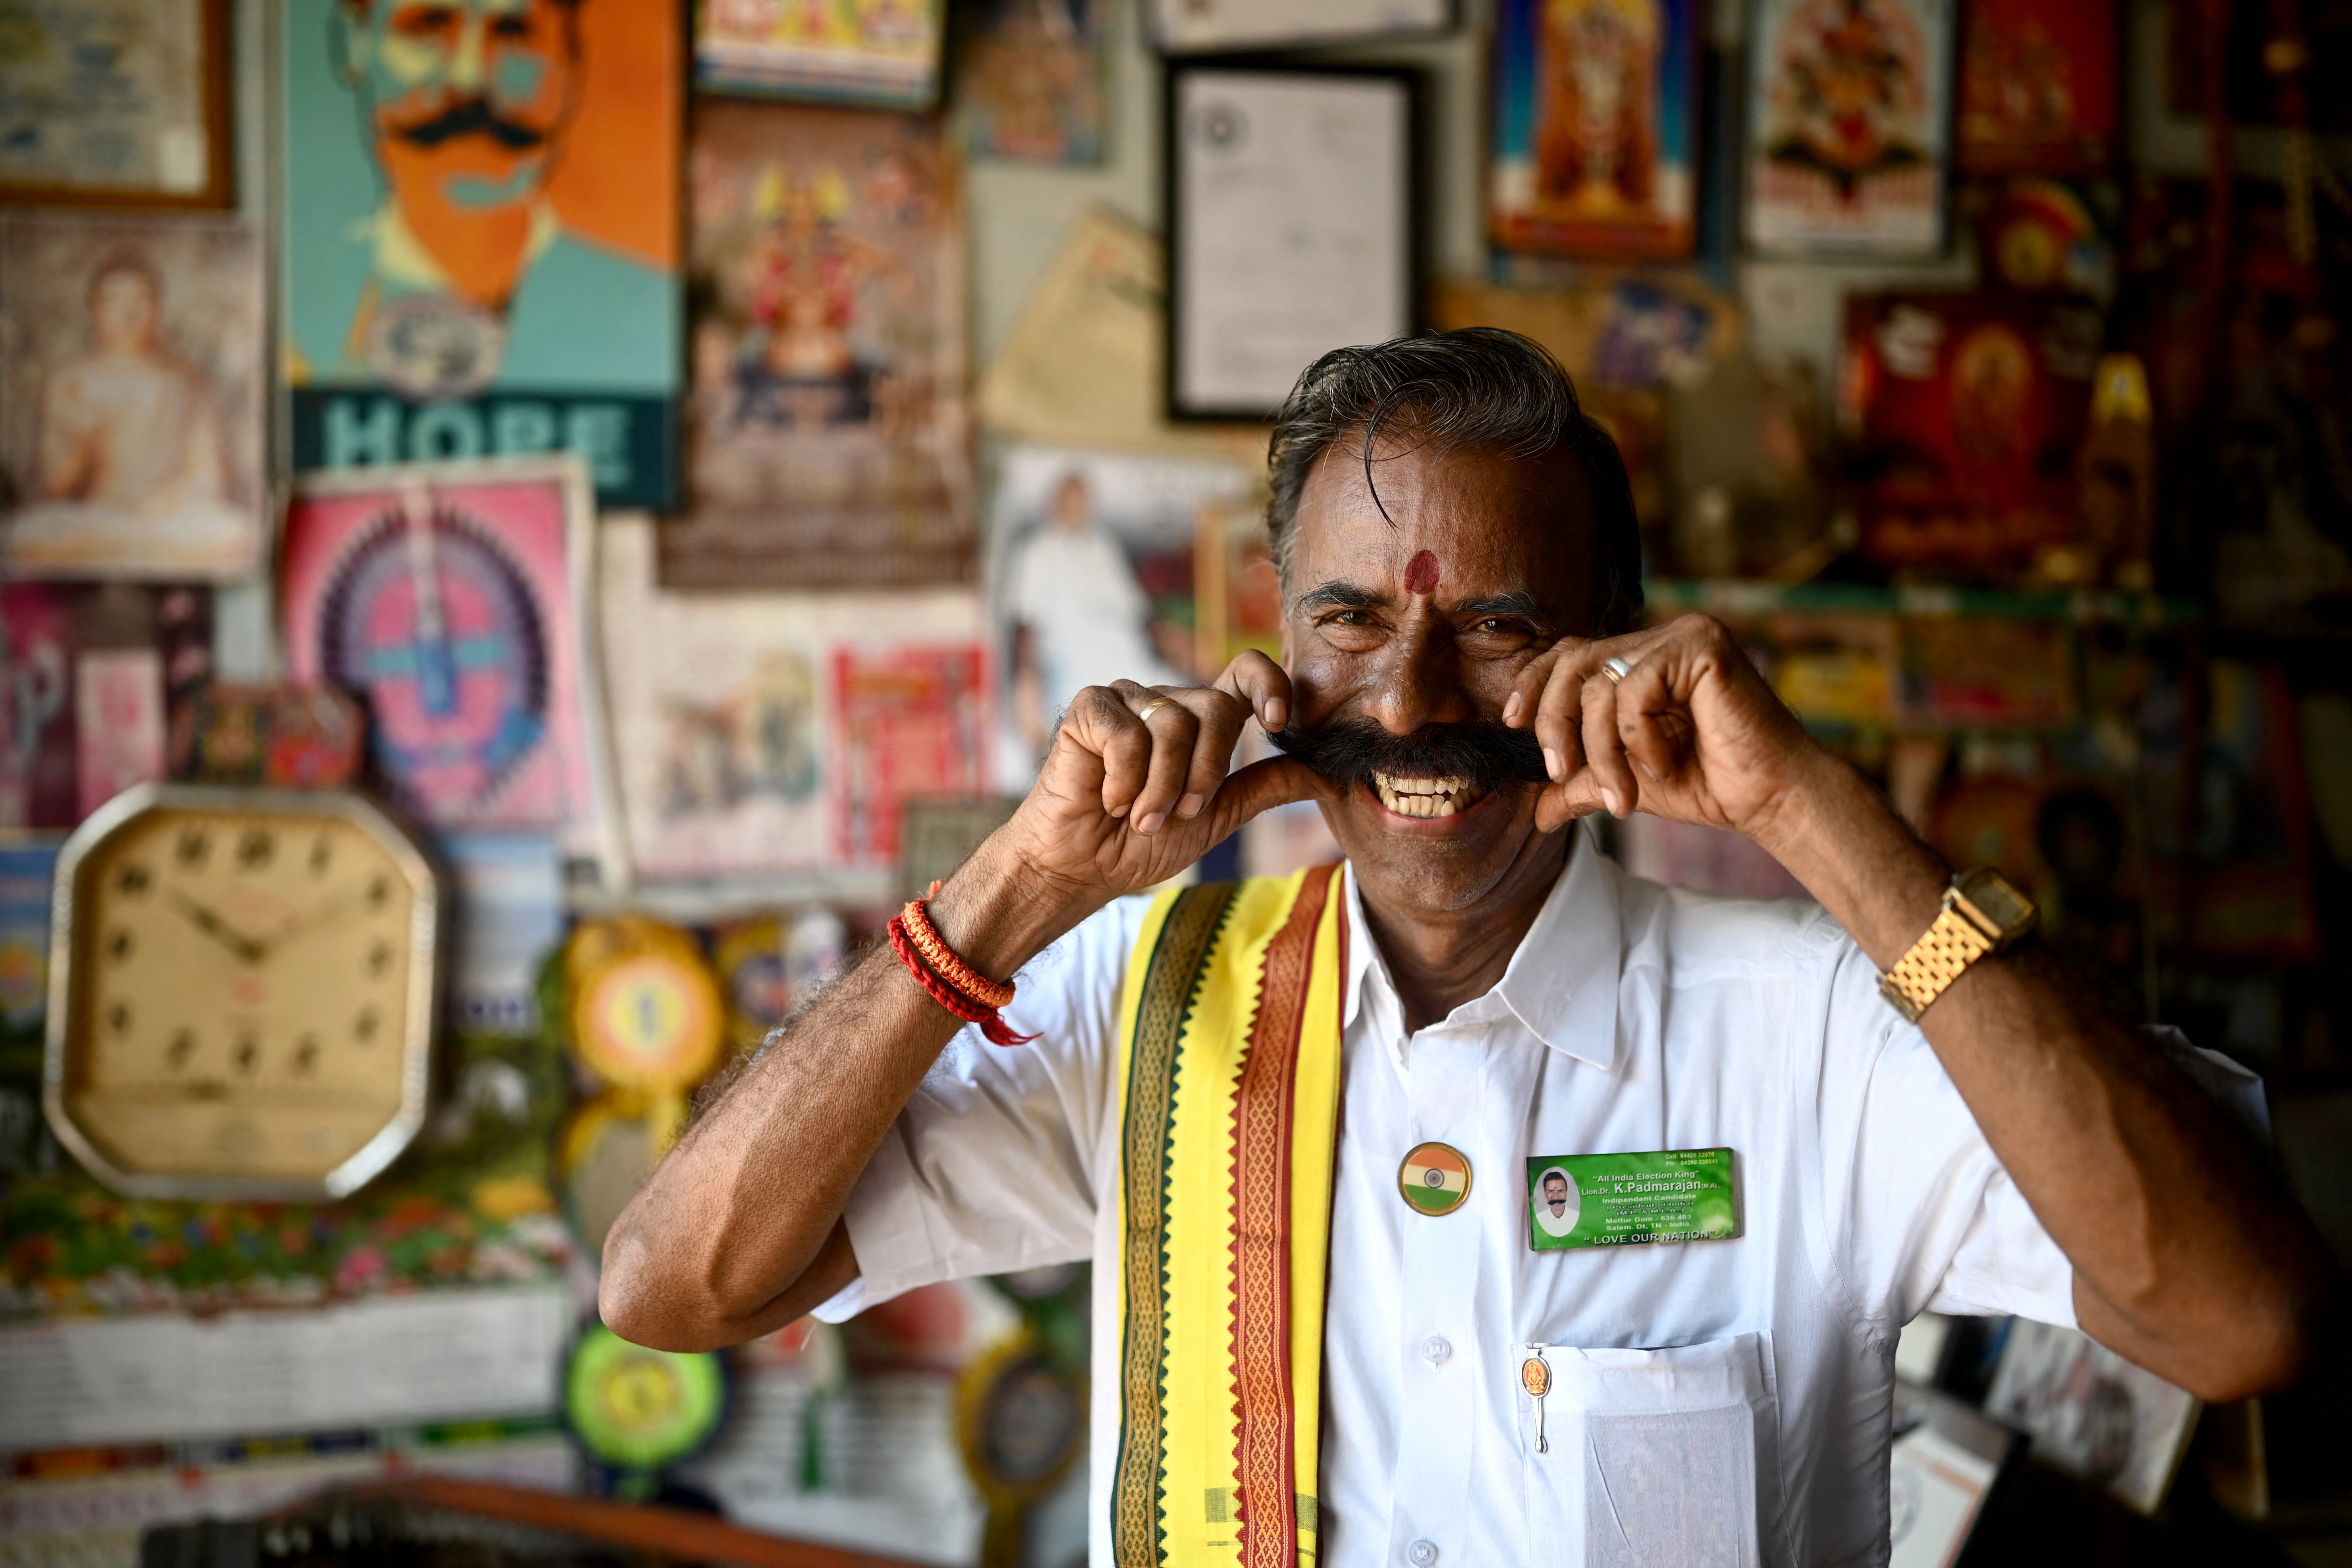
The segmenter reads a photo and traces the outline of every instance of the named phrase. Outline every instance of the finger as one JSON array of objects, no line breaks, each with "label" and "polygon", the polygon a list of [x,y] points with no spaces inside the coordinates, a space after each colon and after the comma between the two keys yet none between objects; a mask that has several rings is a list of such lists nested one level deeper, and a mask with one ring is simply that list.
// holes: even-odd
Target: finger
[{"label": "finger", "polygon": [[1618,684],[1602,672],[1588,679],[1582,689],[1582,734],[1588,768],[1597,775],[1600,797],[1613,816],[1625,816],[1637,805],[1640,788],[1617,732]]},{"label": "finger", "polygon": [[1211,845],[1221,842],[1255,816],[1281,805],[1307,800],[1325,801],[1337,797],[1339,788],[1295,759],[1279,755],[1239,769],[1224,781],[1208,805]]},{"label": "finger", "polygon": [[1555,662],[1538,701],[1534,727],[1550,779],[1556,784],[1573,776],[1584,764],[1584,750],[1579,731],[1582,688],[1590,670],[1586,666],[1586,657],[1581,651]]},{"label": "finger", "polygon": [[1659,651],[1635,666],[1616,689],[1616,730],[1622,750],[1649,783],[1657,783],[1679,772],[1684,761],[1684,744],[1692,728],[1674,689],[1672,655]]},{"label": "finger", "polygon": [[1600,795],[1599,776],[1590,768],[1581,769],[1563,782],[1546,786],[1537,800],[1536,821],[1538,831],[1548,833],[1579,818],[1609,809]]},{"label": "finger", "polygon": [[1183,792],[1174,809],[1177,817],[1188,820],[1197,816],[1224,779],[1243,727],[1252,715],[1252,710],[1244,699],[1210,688],[1161,689],[1161,693],[1185,705],[1199,723]]},{"label": "finger", "polygon": [[1147,779],[1151,749],[1151,735],[1117,691],[1100,686],[1085,689],[1075,697],[1063,721],[1062,732],[1073,738],[1079,749],[1101,758],[1100,795],[1104,811],[1114,818],[1124,818]]},{"label": "finger", "polygon": [[1131,803],[1129,820],[1135,830],[1146,836],[1156,835],[1184,792],[1200,723],[1190,709],[1175,698],[1123,679],[1114,688],[1131,710],[1148,710],[1150,717],[1140,720],[1150,740],[1143,784]]},{"label": "finger", "polygon": [[1279,665],[1261,651],[1249,649],[1237,656],[1215,682],[1215,689],[1241,699],[1269,733],[1283,730],[1288,724],[1293,695],[1291,679]]},{"label": "finger", "polygon": [[1502,721],[1509,728],[1525,728],[1533,724],[1541,696],[1556,667],[1581,645],[1581,639],[1563,639],[1552,648],[1530,660],[1516,676],[1506,697],[1501,714]]}]

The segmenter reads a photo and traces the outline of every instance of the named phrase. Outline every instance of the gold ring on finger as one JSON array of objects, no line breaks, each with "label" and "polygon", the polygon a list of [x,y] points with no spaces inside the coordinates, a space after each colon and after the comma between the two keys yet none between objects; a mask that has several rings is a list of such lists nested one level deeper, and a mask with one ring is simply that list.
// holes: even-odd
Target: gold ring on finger
[{"label": "gold ring on finger", "polygon": [[1162,695],[1154,694],[1149,700],[1134,710],[1135,715],[1139,721],[1147,722],[1155,714],[1161,710],[1178,705],[1175,700]]},{"label": "gold ring on finger", "polygon": [[1621,656],[1612,656],[1601,665],[1601,671],[1616,685],[1632,673],[1633,665]]}]

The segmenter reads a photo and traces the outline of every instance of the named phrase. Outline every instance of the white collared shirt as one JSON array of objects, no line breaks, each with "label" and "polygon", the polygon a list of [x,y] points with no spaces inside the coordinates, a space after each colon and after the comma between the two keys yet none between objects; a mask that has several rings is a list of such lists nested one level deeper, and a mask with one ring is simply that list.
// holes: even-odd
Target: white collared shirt
[{"label": "white collared shirt", "polygon": [[[2006,1175],[1923,1036],[1883,1002],[1872,964],[1818,906],[1693,895],[1630,878],[1583,838],[1497,986],[1412,1035],[1349,877],[1349,971],[1326,1340],[1320,1522],[1322,1568],[1687,1562],[1815,1564],[1885,1560],[1893,1349],[1900,1327],[1921,1310],[2024,1315],[2072,1326],[2072,1270]],[[820,1314],[834,1320],[921,1283],[1093,1258],[1101,1281],[1114,1264],[1119,989],[1146,900],[1108,907],[1031,964],[1007,1018],[1038,1041],[1010,1050],[960,1034],[886,1137],[845,1210],[862,1279]],[[1740,1234],[1729,1240],[1535,1252],[1529,1247],[1523,1173],[1531,1156],[1720,1147],[1735,1151]],[[1429,1139],[1451,1144],[1474,1168],[1468,1201],[1442,1218],[1415,1213],[1398,1192],[1402,1156]],[[1093,1379],[1090,1523],[1093,1561],[1108,1564],[1108,1497],[1118,1428],[1113,1377]],[[1097,1367],[1116,1364],[1115,1291],[1097,1288],[1093,1330]],[[1540,1420],[1518,1371],[1536,1345],[1553,1373]]]}]

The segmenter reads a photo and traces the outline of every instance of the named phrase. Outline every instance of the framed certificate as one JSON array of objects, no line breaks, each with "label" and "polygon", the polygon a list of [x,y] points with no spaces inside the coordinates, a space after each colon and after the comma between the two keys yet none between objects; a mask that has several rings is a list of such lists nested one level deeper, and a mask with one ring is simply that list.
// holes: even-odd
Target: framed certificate
[{"label": "framed certificate", "polygon": [[1415,330],[1422,272],[1417,165],[1420,79],[1411,68],[1175,62],[1167,72],[1165,198],[1170,241],[1167,376],[1168,413],[1175,419],[1259,421],[1271,416],[1307,363],[1333,348],[1384,341]]},{"label": "framed certificate", "polygon": [[1455,19],[1454,0],[1149,0],[1152,37],[1163,52],[1172,54],[1244,50],[1368,38],[1423,36],[1449,30]]},{"label": "framed certificate", "polygon": [[228,0],[22,0],[6,7],[5,47],[0,47],[0,205],[216,208],[231,205],[232,141],[230,117]]}]

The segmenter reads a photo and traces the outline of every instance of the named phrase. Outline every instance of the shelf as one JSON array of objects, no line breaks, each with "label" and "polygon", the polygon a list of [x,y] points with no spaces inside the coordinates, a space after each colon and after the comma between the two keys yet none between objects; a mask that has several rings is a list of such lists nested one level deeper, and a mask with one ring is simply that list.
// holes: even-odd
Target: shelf
[{"label": "shelf", "polygon": [[2207,612],[2196,601],[2125,591],[2020,592],[1932,585],[1886,587],[1841,584],[1781,584],[1759,580],[1652,578],[1643,584],[1651,607],[1740,616],[1781,613],[1876,615],[1924,617],[1977,617],[2167,626],[2205,620]]}]

